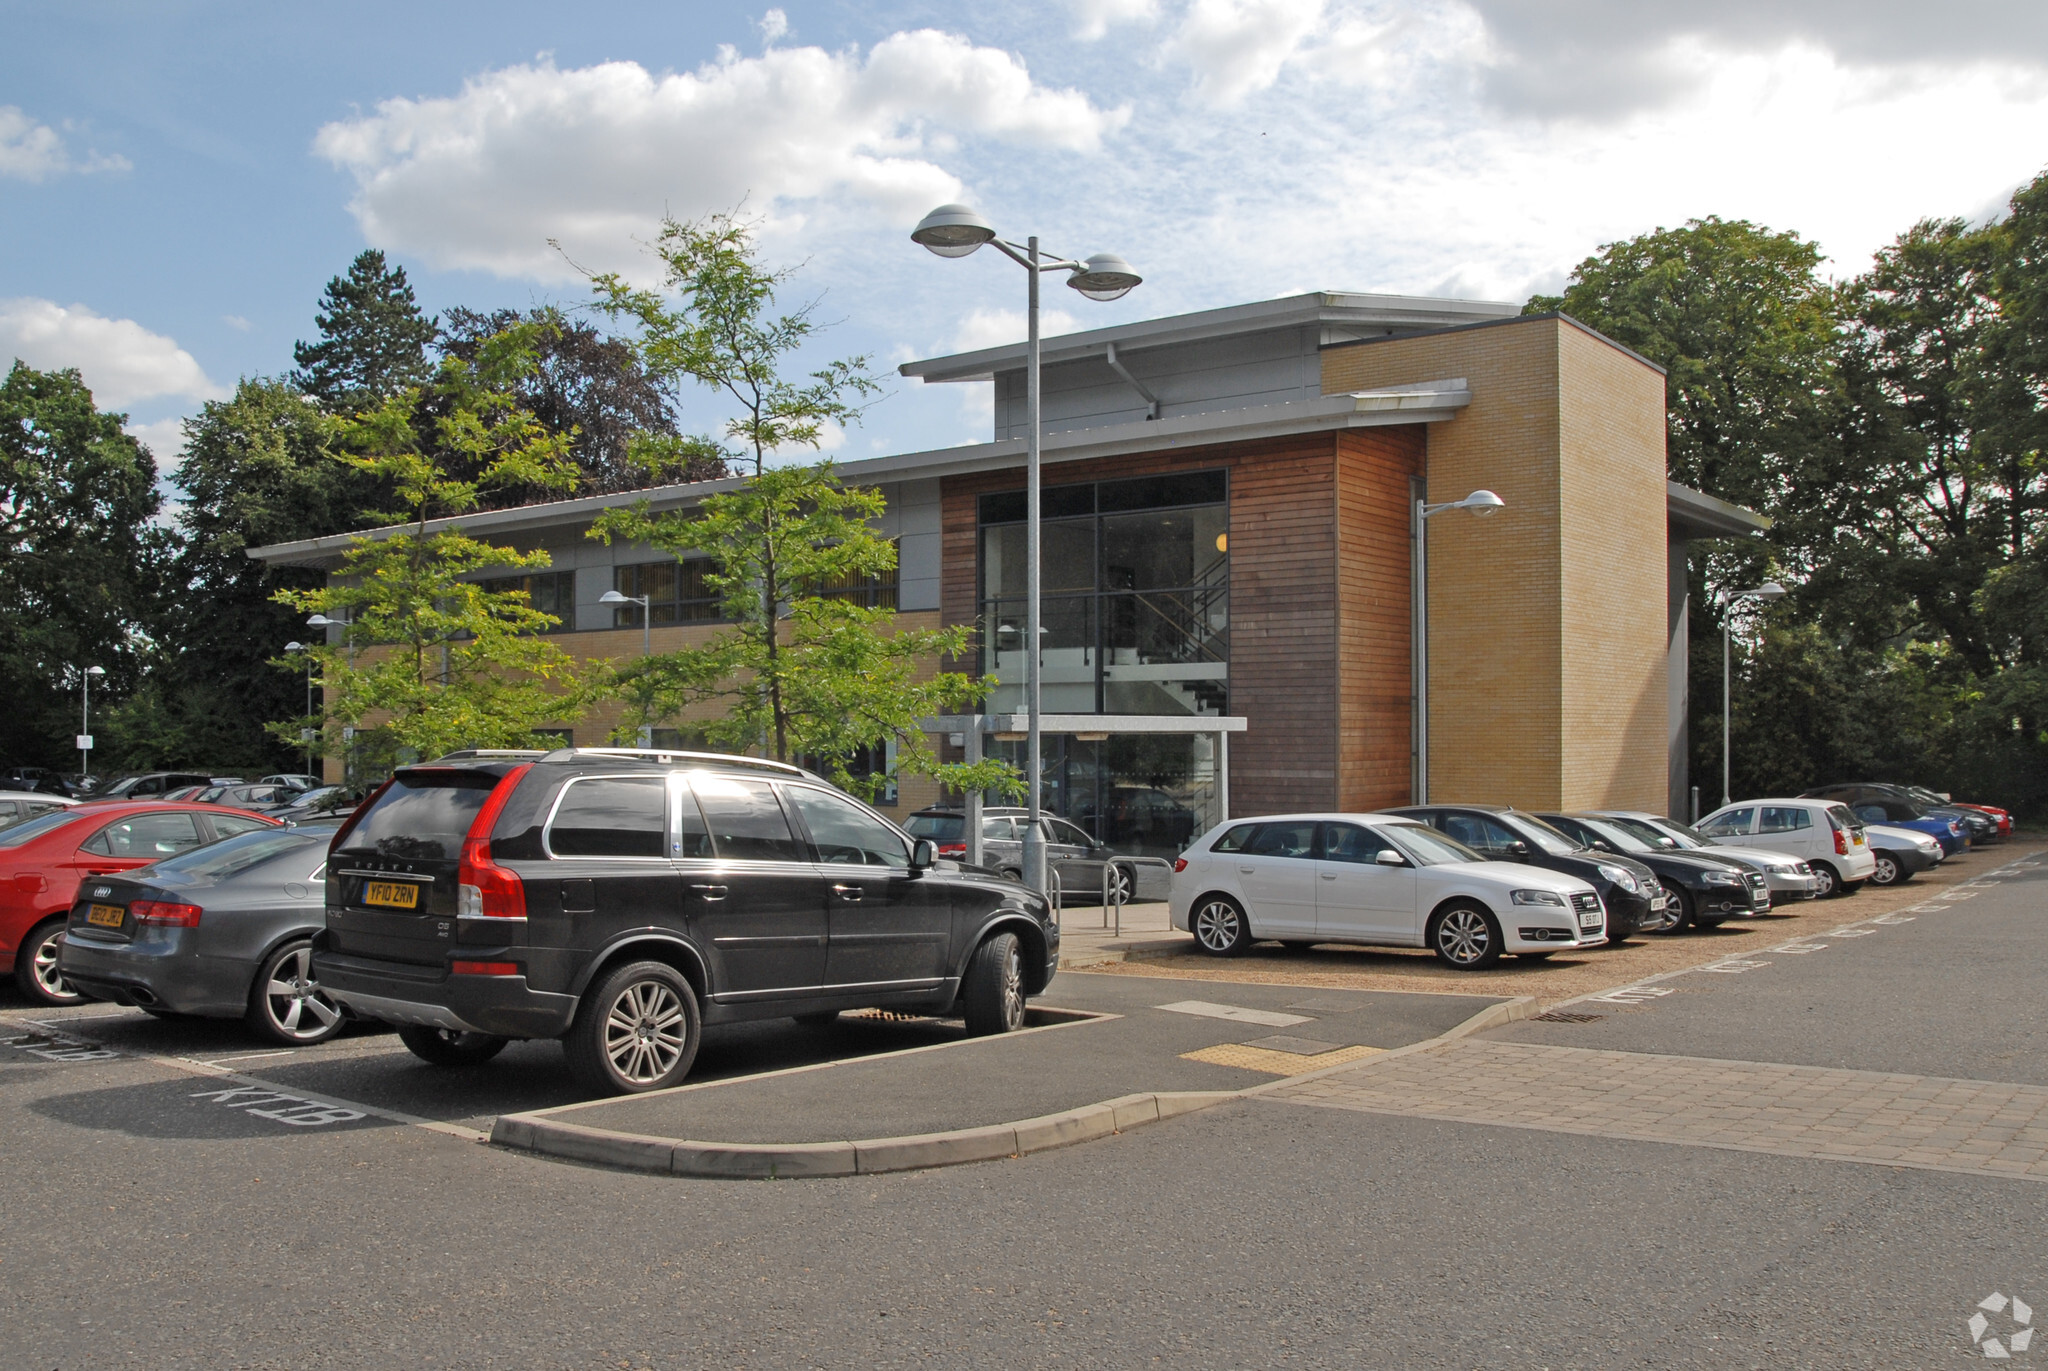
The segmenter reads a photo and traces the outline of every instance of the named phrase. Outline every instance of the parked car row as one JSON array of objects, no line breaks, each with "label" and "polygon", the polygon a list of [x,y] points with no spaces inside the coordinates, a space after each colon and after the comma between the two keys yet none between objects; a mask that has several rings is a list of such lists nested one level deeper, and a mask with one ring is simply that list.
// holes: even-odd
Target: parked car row
[{"label": "parked car row", "polygon": [[1201,952],[1228,957],[1265,938],[1296,946],[1333,942],[1429,948],[1448,966],[1468,971],[1494,965],[1503,954],[1537,961],[1563,950],[1616,944],[1638,933],[1674,933],[1762,915],[1781,903],[1854,893],[1866,880],[1885,885],[1909,878],[1968,846],[1970,829],[1997,832],[2002,811],[1925,805],[1905,788],[1870,785],[1725,806],[1691,827],[1651,813],[1615,810],[1531,812],[1489,805],[1420,805],[1375,812],[1276,815],[1223,823],[1193,842],[1175,864],[1170,916],[1174,927],[1190,932]]}]

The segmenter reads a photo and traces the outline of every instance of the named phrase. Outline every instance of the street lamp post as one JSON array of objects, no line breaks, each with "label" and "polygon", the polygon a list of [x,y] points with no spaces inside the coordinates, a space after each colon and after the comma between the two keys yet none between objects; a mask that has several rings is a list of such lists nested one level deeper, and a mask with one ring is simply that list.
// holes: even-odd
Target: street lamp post
[{"label": "street lamp post", "polygon": [[651,595],[636,596],[628,596],[614,589],[605,592],[599,599],[599,604],[608,605],[638,604],[641,608],[643,624],[643,657],[651,656]]},{"label": "street lamp post", "polygon": [[1027,271],[1027,565],[1026,656],[1028,824],[1023,842],[1024,880],[1040,894],[1048,890],[1045,840],[1042,827],[1041,646],[1041,406],[1040,274],[1051,271],[1068,271],[1068,285],[1087,298],[1104,302],[1120,298],[1143,281],[1121,257],[1107,253],[1079,260],[1042,257],[1035,234],[1021,244],[1001,239],[981,215],[964,205],[948,203],[925,215],[911,235],[912,240],[943,258],[965,257],[987,243]]},{"label": "street lamp post", "polygon": [[81,728],[77,741],[81,757],[81,778],[90,773],[90,754],[93,744],[89,720],[89,680],[95,676],[104,677],[104,669],[98,666],[91,666],[80,671],[82,705]]},{"label": "street lamp post", "polygon": [[[286,643],[285,652],[296,654],[308,654],[305,658],[305,688],[306,700],[305,715],[309,720],[313,715],[312,670],[313,662],[308,645],[297,641]],[[306,771],[309,776],[313,774],[314,756],[313,739],[315,731],[310,725],[302,728],[302,739],[306,744]]]},{"label": "street lamp post", "polygon": [[1430,504],[1421,499],[1414,500],[1412,522],[1415,544],[1414,575],[1416,606],[1414,629],[1415,713],[1414,727],[1416,757],[1413,804],[1429,802],[1429,738],[1427,520],[1447,510],[1467,510],[1482,518],[1504,507],[1506,503],[1493,491],[1481,489],[1458,501]]},{"label": "street lamp post", "polygon": [[1729,611],[1735,601],[1746,598],[1773,601],[1783,597],[1787,592],[1781,584],[1772,581],[1750,590],[1719,592],[1715,601],[1722,611],[1724,654],[1723,692],[1723,807],[1732,803],[1730,778],[1731,690],[1731,641]]}]

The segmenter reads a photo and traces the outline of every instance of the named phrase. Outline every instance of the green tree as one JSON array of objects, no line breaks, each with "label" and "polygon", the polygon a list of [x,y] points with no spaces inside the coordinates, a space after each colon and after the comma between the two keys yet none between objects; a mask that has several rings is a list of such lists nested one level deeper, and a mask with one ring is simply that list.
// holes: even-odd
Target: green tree
[{"label": "green tree", "polygon": [[137,738],[154,737],[164,743],[159,761],[262,771],[293,769],[298,750],[264,729],[268,723],[297,719],[304,707],[303,661],[282,672],[273,659],[286,642],[317,637],[275,594],[281,588],[312,590],[325,579],[317,569],[271,568],[246,556],[249,548],[345,532],[359,525],[359,512],[379,500],[380,487],[369,475],[335,460],[333,447],[342,426],[287,384],[259,378],[243,380],[229,400],[210,402],[185,425],[186,450],[171,478],[187,498],[175,514],[181,543],[170,569],[173,586],[155,649],[149,698],[136,697],[132,730]]},{"label": "green tree", "polygon": [[438,335],[437,321],[421,314],[403,267],[388,267],[383,252],[369,248],[355,258],[346,276],[329,279],[315,320],[321,335],[316,342],[294,344],[295,384],[329,411],[339,414],[374,406],[410,388],[422,386],[434,373],[428,350]]},{"label": "green tree", "polygon": [[[673,415],[673,388],[648,373],[630,341],[605,335],[589,323],[569,317],[550,305],[524,312],[501,310],[485,313],[457,307],[445,312],[440,346],[444,355],[471,358],[482,340],[522,322],[546,326],[539,336],[536,368],[519,383],[519,401],[552,433],[571,435],[570,454],[582,475],[577,493],[598,494],[624,492],[659,484],[721,479],[729,474],[719,457],[682,445]],[[491,491],[490,504],[522,503],[539,497],[528,491]]]},{"label": "green tree", "polygon": [[923,677],[920,662],[966,652],[969,630],[896,630],[893,611],[854,604],[841,592],[894,569],[895,547],[873,530],[884,505],[878,491],[844,488],[831,464],[770,467],[776,452],[817,448],[827,426],[857,423],[862,400],[879,392],[864,357],[833,361],[796,382],[783,376],[787,359],[818,333],[812,306],[776,314],[775,292],[791,275],[760,264],[749,224],[726,214],[691,222],[666,220],[653,248],[662,265],[662,289],[635,288],[615,273],[592,277],[597,309],[632,328],[647,374],[668,385],[694,384],[721,393],[734,407],[719,436],[641,443],[642,460],[670,460],[694,453],[752,471],[742,489],[706,498],[694,513],[652,513],[646,504],[607,512],[593,527],[592,537],[643,542],[677,555],[694,552],[710,557],[729,627],[704,645],[643,660],[619,673],[632,723],[666,721],[700,702],[723,702],[727,712],[707,730],[714,741],[739,750],[762,744],[777,758],[822,757],[841,786],[879,788],[886,775],[857,783],[848,770],[853,758],[888,740],[897,742],[897,767],[965,787],[1008,786],[1014,774],[1004,763],[940,764],[916,721],[981,699],[994,682],[947,670]]},{"label": "green tree", "polygon": [[[123,431],[125,415],[100,411],[76,370],[38,371],[16,360],[0,388],[0,699],[0,754],[16,762],[68,769],[76,765],[78,670],[97,664],[108,673],[94,692],[106,705],[135,689],[160,601],[168,535],[153,523],[160,509],[154,460],[143,446]],[[123,758],[101,751],[96,766],[119,765]]]},{"label": "green tree", "polygon": [[[277,599],[299,613],[319,613],[348,621],[343,643],[313,649],[327,694],[323,725],[331,748],[340,729],[372,726],[395,747],[428,757],[464,746],[546,746],[537,728],[575,718],[587,703],[590,681],[565,650],[537,636],[560,621],[533,608],[525,591],[491,589],[479,578],[549,566],[546,552],[522,553],[468,537],[454,520],[478,508],[489,487],[570,489],[577,475],[566,454],[570,436],[550,433],[517,401],[517,386],[534,368],[540,325],[524,324],[482,341],[472,359],[447,358],[426,385],[410,387],[340,425],[335,444],[349,466],[388,487],[397,508],[378,517],[403,529],[354,543],[328,585],[279,591]],[[296,741],[300,720],[270,726],[281,741]],[[473,477],[450,475],[442,455],[453,454]]]}]

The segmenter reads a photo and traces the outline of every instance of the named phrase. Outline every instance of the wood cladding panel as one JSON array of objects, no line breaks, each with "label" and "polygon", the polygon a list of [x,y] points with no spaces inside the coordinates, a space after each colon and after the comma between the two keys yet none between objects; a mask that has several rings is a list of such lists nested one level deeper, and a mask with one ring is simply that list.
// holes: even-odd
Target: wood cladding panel
[{"label": "wood cladding panel", "polygon": [[[1312,435],[1058,464],[1046,469],[1046,485],[1223,468],[1230,473],[1231,626],[1230,711],[1248,720],[1247,732],[1230,739],[1232,816],[1332,807],[1339,794],[1337,458],[1335,434]],[[942,485],[943,571],[941,609],[945,624],[972,622],[976,614],[977,500],[985,492],[1020,489],[1023,472],[1014,469],[944,478]]]},{"label": "wood cladding panel", "polygon": [[1410,525],[1410,479],[1423,471],[1426,439],[1422,425],[1353,430],[1337,436],[1335,469],[1339,676],[1338,703],[1338,808],[1368,811],[1408,803],[1412,796],[1412,547]]}]

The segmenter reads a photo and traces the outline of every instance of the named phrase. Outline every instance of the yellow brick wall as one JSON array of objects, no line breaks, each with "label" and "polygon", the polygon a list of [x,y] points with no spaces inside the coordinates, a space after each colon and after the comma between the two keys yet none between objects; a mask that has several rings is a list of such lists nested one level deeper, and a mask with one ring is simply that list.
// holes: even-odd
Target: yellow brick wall
[{"label": "yellow brick wall", "polygon": [[1563,595],[1563,803],[1570,806],[1631,808],[1660,813],[1668,801],[1668,542],[1663,378],[1652,368],[1577,328],[1561,328],[1562,453],[1561,524]]},{"label": "yellow brick wall", "polygon": [[1431,799],[1551,808],[1625,804],[1661,808],[1667,762],[1664,740],[1664,461],[1661,381],[1653,369],[1559,319],[1532,320],[1328,349],[1323,356],[1323,390],[1330,393],[1464,377],[1471,385],[1473,402],[1453,420],[1429,425],[1425,477],[1431,502],[1458,500],[1480,487],[1496,491],[1507,507],[1487,518],[1449,511],[1429,521]]}]

